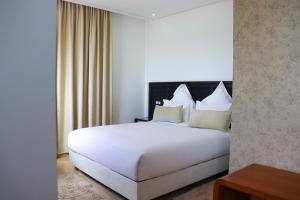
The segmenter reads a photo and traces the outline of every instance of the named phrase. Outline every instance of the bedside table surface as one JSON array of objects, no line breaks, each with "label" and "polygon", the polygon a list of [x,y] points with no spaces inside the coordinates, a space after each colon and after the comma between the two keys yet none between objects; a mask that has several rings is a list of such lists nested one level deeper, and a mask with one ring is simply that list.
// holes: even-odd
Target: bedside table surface
[{"label": "bedside table surface", "polygon": [[148,121],[151,119],[148,117],[143,117],[139,118],[139,117],[135,119]]},{"label": "bedside table surface", "polygon": [[153,120],[151,118],[147,117],[143,117],[139,118],[135,118],[134,121],[135,122],[147,122]]}]

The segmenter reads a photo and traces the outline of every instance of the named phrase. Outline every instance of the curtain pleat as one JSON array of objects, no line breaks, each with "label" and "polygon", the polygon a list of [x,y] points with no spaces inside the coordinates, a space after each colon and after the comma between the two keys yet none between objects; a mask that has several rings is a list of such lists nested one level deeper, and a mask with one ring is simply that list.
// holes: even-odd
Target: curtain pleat
[{"label": "curtain pleat", "polygon": [[80,128],[110,124],[111,120],[111,60],[112,54],[111,21],[111,13],[107,11],[102,10],[59,0],[58,0],[57,17],[57,153],[60,154],[68,152],[67,143],[68,134],[73,130]]}]

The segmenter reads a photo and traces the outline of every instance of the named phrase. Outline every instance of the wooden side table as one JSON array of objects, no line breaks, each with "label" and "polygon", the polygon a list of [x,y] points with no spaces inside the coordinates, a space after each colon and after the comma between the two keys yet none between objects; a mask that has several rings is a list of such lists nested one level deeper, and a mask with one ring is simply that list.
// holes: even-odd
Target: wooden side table
[{"label": "wooden side table", "polygon": [[214,200],[250,200],[252,196],[259,199],[268,200],[300,200],[300,174],[261,165],[254,164],[249,166],[217,180],[214,185]]}]

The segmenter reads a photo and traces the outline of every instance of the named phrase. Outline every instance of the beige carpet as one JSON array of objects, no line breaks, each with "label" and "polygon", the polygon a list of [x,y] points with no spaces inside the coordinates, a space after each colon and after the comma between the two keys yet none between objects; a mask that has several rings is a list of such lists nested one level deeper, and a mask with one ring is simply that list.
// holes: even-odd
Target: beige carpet
[{"label": "beige carpet", "polygon": [[[58,178],[58,199],[61,200],[121,200],[126,199],[119,195],[103,185],[81,172],[75,169],[70,163],[68,157],[58,158],[57,164]],[[212,194],[213,182],[212,178],[192,185],[176,191],[159,198],[157,200],[212,200]]]}]

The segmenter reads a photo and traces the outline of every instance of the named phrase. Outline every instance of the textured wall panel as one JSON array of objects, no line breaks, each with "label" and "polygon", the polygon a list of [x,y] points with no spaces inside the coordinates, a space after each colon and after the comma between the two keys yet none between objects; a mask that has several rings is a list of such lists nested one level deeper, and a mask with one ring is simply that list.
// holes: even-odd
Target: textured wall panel
[{"label": "textured wall panel", "polygon": [[234,99],[231,152],[230,171],[234,171],[244,166],[254,162],[286,169],[293,171],[300,172],[300,0],[234,0],[234,72],[233,91]]}]

